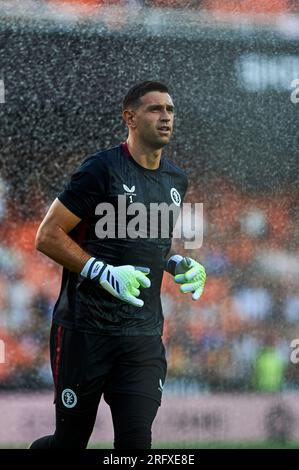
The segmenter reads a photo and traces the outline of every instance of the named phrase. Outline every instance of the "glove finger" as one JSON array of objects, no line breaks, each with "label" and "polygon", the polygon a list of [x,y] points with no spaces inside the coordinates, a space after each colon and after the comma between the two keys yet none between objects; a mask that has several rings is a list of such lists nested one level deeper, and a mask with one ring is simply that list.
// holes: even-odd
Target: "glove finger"
[{"label": "glove finger", "polygon": [[182,274],[177,274],[174,278],[175,282],[178,283],[182,283],[186,282],[185,274],[184,273]]},{"label": "glove finger", "polygon": [[131,292],[132,295],[138,297],[140,294],[140,290],[138,288],[132,287]]},{"label": "glove finger", "polygon": [[145,276],[147,275],[142,272],[137,270],[135,272],[135,277],[140,284],[142,288],[147,288],[151,286],[151,281]]},{"label": "glove finger", "polygon": [[192,296],[192,298],[194,301],[198,300],[201,296],[203,292],[203,289],[205,288],[201,287],[197,289],[196,289]]},{"label": "glove finger", "polygon": [[187,283],[189,284],[184,284],[180,286],[180,291],[183,293],[194,292],[196,290],[197,286],[196,284],[192,283]]},{"label": "glove finger", "polygon": [[194,277],[198,275],[203,274],[203,273],[199,266],[195,266],[193,267],[185,273],[185,276],[186,280],[190,280],[194,279]]},{"label": "glove finger", "polygon": [[150,268],[142,266],[135,266],[135,269],[142,272],[146,274],[149,274],[150,272]]},{"label": "glove finger", "polygon": [[141,285],[140,284],[136,278],[135,276],[131,281],[130,284],[131,287],[133,288],[137,288]]},{"label": "glove finger", "polygon": [[128,303],[134,306],[138,307],[142,307],[144,305],[144,301],[140,299],[138,299],[131,294],[129,293],[128,292],[126,296],[123,300]]}]

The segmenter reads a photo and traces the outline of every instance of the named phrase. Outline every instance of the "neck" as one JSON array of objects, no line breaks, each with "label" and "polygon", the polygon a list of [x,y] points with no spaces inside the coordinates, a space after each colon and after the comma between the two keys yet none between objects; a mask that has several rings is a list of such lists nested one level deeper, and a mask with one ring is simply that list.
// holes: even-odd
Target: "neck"
[{"label": "neck", "polygon": [[158,169],[160,165],[161,156],[162,152],[162,149],[153,149],[149,147],[145,144],[135,139],[130,135],[127,140],[127,144],[131,155],[136,162],[140,165],[147,169],[152,169],[150,170]]}]

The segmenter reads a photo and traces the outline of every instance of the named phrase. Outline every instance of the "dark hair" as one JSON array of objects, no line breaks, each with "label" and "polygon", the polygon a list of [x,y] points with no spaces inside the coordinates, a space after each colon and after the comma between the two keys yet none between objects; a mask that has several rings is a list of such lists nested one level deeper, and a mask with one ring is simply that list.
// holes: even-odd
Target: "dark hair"
[{"label": "dark hair", "polygon": [[169,93],[167,86],[160,82],[156,81],[145,81],[135,85],[131,88],[130,88],[123,101],[123,110],[127,109],[129,106],[136,107],[140,104],[140,98],[146,94],[146,93],[154,91],[158,91],[164,93]]}]

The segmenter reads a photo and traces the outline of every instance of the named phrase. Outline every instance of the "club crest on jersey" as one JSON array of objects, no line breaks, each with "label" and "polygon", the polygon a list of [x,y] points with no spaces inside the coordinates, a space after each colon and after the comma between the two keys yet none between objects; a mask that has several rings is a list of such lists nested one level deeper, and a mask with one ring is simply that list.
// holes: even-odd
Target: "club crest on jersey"
[{"label": "club crest on jersey", "polygon": [[180,194],[177,190],[177,189],[173,187],[170,191],[171,198],[173,202],[176,206],[180,206],[181,202],[181,198]]},{"label": "club crest on jersey", "polygon": [[70,389],[64,389],[62,393],[62,401],[64,406],[68,408],[74,408],[77,403],[77,397],[74,391]]},{"label": "club crest on jersey", "polygon": [[123,188],[125,191],[125,195],[128,196],[129,196],[130,202],[131,203],[133,203],[133,196],[136,196],[135,192],[134,194],[135,189],[135,185],[134,185],[130,188],[125,184],[123,184]]}]

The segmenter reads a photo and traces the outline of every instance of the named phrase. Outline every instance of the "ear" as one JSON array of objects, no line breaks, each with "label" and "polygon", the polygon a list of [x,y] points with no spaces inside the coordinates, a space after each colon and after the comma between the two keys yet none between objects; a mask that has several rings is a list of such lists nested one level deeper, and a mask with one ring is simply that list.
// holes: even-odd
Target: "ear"
[{"label": "ear", "polygon": [[134,111],[126,109],[126,110],[123,111],[123,118],[128,127],[135,128],[136,126],[136,115]]}]

